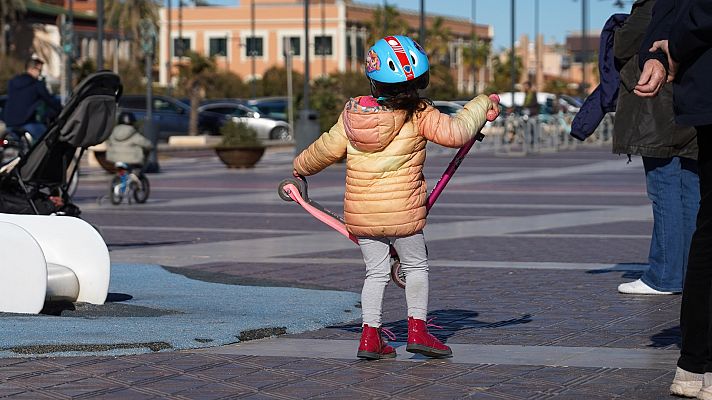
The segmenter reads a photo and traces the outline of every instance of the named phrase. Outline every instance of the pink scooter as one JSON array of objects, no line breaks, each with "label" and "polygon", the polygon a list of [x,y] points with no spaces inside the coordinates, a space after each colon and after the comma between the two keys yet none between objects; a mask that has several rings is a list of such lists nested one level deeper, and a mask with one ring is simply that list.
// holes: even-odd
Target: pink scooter
[{"label": "pink scooter", "polygon": [[[300,175],[299,179],[289,178],[280,182],[278,189],[279,196],[286,201],[295,201],[309,213],[358,245],[358,238],[347,231],[342,217],[328,210],[315,201],[310,199],[308,195],[308,185],[305,177]],[[479,131],[472,139],[460,148],[437,183],[428,196],[425,209],[430,210],[476,141],[482,141],[484,135]],[[399,259],[394,247],[390,246],[391,260],[391,278],[398,287],[405,288],[405,276],[401,269]],[[497,104],[499,99],[497,96]]]}]

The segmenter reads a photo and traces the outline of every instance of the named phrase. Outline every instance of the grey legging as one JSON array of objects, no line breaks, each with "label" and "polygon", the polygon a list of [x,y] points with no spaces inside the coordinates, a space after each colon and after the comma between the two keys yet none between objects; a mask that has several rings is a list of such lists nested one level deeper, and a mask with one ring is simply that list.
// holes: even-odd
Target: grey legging
[{"label": "grey legging", "polygon": [[427,315],[428,301],[428,274],[427,253],[424,237],[422,231],[406,237],[380,238],[359,237],[359,243],[366,266],[366,276],[362,292],[362,313],[363,323],[373,327],[381,327],[382,304],[385,288],[390,279],[390,261],[389,242],[393,244],[400,258],[401,266],[406,278],[406,298],[408,309],[408,315],[418,319],[425,320]]}]

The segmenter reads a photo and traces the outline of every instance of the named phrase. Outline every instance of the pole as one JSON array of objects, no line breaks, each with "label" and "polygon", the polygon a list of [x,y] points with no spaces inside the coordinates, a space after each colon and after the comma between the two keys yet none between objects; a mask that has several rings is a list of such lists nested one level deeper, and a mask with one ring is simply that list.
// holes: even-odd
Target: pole
[{"label": "pole", "polygon": [[174,45],[172,37],[172,0],[167,0],[167,43],[168,41],[167,50],[166,72],[167,86],[167,94],[172,97],[172,67],[173,61]]},{"label": "pole", "polygon": [[66,53],[65,72],[66,73],[65,78],[66,81],[65,86],[66,91],[64,95],[64,101],[66,102],[72,90],[72,68],[74,49],[74,38],[73,15],[74,0],[69,0],[69,8],[67,18],[67,23],[69,27],[69,48],[71,50]]},{"label": "pole", "polygon": [[284,44],[286,60],[287,80],[288,113],[288,121],[290,129],[293,134],[294,131],[294,122],[293,91],[292,60],[293,52],[291,46],[291,37],[285,37],[284,40],[285,44]]},{"label": "pole", "polygon": [[309,93],[310,89],[309,85],[310,81],[310,55],[309,32],[309,1],[305,0],[304,3],[305,29],[305,52],[304,75],[304,82],[303,105],[303,110],[310,110],[310,104]]},{"label": "pole", "polygon": [[511,0],[511,45],[510,62],[511,84],[511,93],[512,97],[511,102],[512,107],[514,107],[514,94],[516,87],[516,80],[515,76],[516,70],[515,62],[516,58],[515,45],[515,35],[516,37],[515,23],[516,17],[515,19],[516,11],[515,7],[516,3],[516,0]]},{"label": "pole", "polygon": [[96,59],[97,67],[96,65],[97,71],[103,70],[104,68],[103,48],[104,38],[104,4],[103,0],[97,0],[96,6],[97,20],[97,55]]},{"label": "pole", "polygon": [[587,73],[588,51],[587,33],[588,29],[588,0],[582,0],[582,75],[581,94],[585,97],[588,91],[587,88]]},{"label": "pole", "polygon": [[425,47],[426,36],[425,23],[425,0],[420,0],[420,19],[419,40],[419,44],[423,47]]},{"label": "pole", "polygon": [[540,86],[541,82],[539,82],[540,61],[539,30],[539,0],[535,0],[535,10],[534,14],[535,20],[534,22],[535,28],[534,38],[535,42],[535,79],[534,79],[537,90],[541,90]]},{"label": "pole", "polygon": [[383,26],[383,34],[380,36],[384,37],[388,35],[388,22],[386,14],[386,10],[388,6],[388,4],[387,0],[384,0],[383,7],[382,17],[383,21],[382,28]]},{"label": "pole", "polygon": [[305,39],[304,78],[303,97],[302,106],[294,133],[295,141],[295,151],[298,154],[309,146],[318,137],[319,131],[318,121],[316,121],[316,116],[310,108],[310,58],[309,31],[309,0],[304,0],[304,35]]},{"label": "pole", "polygon": [[[321,0],[321,21],[322,37],[322,41],[324,40],[326,36],[325,31],[325,0]],[[326,76],[326,55],[322,48],[322,76]]]},{"label": "pole", "polygon": [[183,0],[178,0],[178,45],[177,52],[179,57],[183,57],[184,55],[183,43],[182,28],[182,16]]},{"label": "pole", "polygon": [[145,71],[147,80],[146,93],[146,112],[145,116],[144,131],[152,143],[153,147],[149,155],[147,170],[151,170],[151,172],[158,172],[157,149],[157,145],[156,130],[154,129],[152,116],[153,106],[152,81],[152,57],[150,52],[146,52],[145,57],[146,70]]},{"label": "pole", "polygon": [[472,27],[471,32],[472,42],[473,72],[473,95],[476,95],[478,90],[477,89],[477,40],[476,17],[476,0],[472,0],[472,11],[471,9],[472,17]]},{"label": "pole", "polygon": [[256,62],[255,57],[256,49],[255,26],[255,1],[253,0],[251,2],[251,46],[250,50],[251,64],[251,98],[255,99],[256,95],[256,76],[255,78],[256,70]]}]

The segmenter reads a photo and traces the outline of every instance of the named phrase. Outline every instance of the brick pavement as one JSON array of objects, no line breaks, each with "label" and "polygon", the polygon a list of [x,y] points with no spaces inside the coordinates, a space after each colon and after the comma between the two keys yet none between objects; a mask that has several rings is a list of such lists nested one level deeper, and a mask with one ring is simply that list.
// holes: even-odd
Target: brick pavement
[{"label": "brick pavement", "polygon": [[[444,328],[433,333],[462,350],[453,360],[423,360],[402,354],[396,361],[366,362],[354,359],[359,322],[253,342],[249,351],[237,345],[199,351],[165,352],[117,357],[96,356],[0,359],[0,396],[31,399],[46,398],[298,399],[305,398],[344,399],[392,398],[559,399],[666,398],[679,340],[677,317],[680,296],[647,297],[618,295],[616,285],[639,276],[646,259],[652,222],[645,193],[642,167],[599,148],[518,158],[497,157],[483,153],[468,158],[432,212],[426,232],[431,260],[431,313]],[[151,176],[153,194],[147,206],[114,206],[93,201],[106,190],[105,176],[85,175],[78,197],[83,201],[84,218],[100,227],[116,261],[149,260],[196,279],[230,283],[327,288],[358,292],[362,283],[362,266],[357,248],[306,215],[300,208],[275,198],[276,182],[289,175],[289,153],[270,153],[254,171],[226,171],[214,158],[202,157],[164,161],[164,173]],[[310,194],[338,212],[344,167],[336,165],[310,181]],[[405,337],[405,306],[402,290],[389,285],[384,306],[384,321],[403,341]],[[450,158],[432,156],[425,172],[431,186]],[[279,345],[281,339],[309,345],[277,356],[259,350]],[[200,262],[178,261],[178,256],[209,249],[214,257]],[[592,353],[568,364],[552,357],[578,349]],[[319,355],[318,343],[335,351]],[[504,350],[516,349],[510,360]]]}]

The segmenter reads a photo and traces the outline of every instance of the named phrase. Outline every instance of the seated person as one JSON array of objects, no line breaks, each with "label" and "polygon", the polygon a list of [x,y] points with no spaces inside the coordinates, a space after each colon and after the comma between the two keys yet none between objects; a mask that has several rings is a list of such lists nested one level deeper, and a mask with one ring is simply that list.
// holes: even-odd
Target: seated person
[{"label": "seated person", "polygon": [[38,114],[41,110],[45,110],[45,117],[58,114],[62,107],[59,101],[50,94],[43,79],[40,79],[44,63],[35,57],[26,62],[26,71],[12,78],[7,85],[7,98],[4,110],[4,121],[9,128],[16,129],[21,129],[30,133],[34,141],[39,140],[48,128],[40,118],[38,121]]},{"label": "seated person", "polygon": [[153,148],[152,143],[139,132],[134,126],[136,119],[133,113],[127,112],[122,112],[119,117],[118,121],[106,143],[107,148],[106,157],[108,161],[116,163],[124,163],[131,168],[141,168],[145,161],[145,155]]}]

